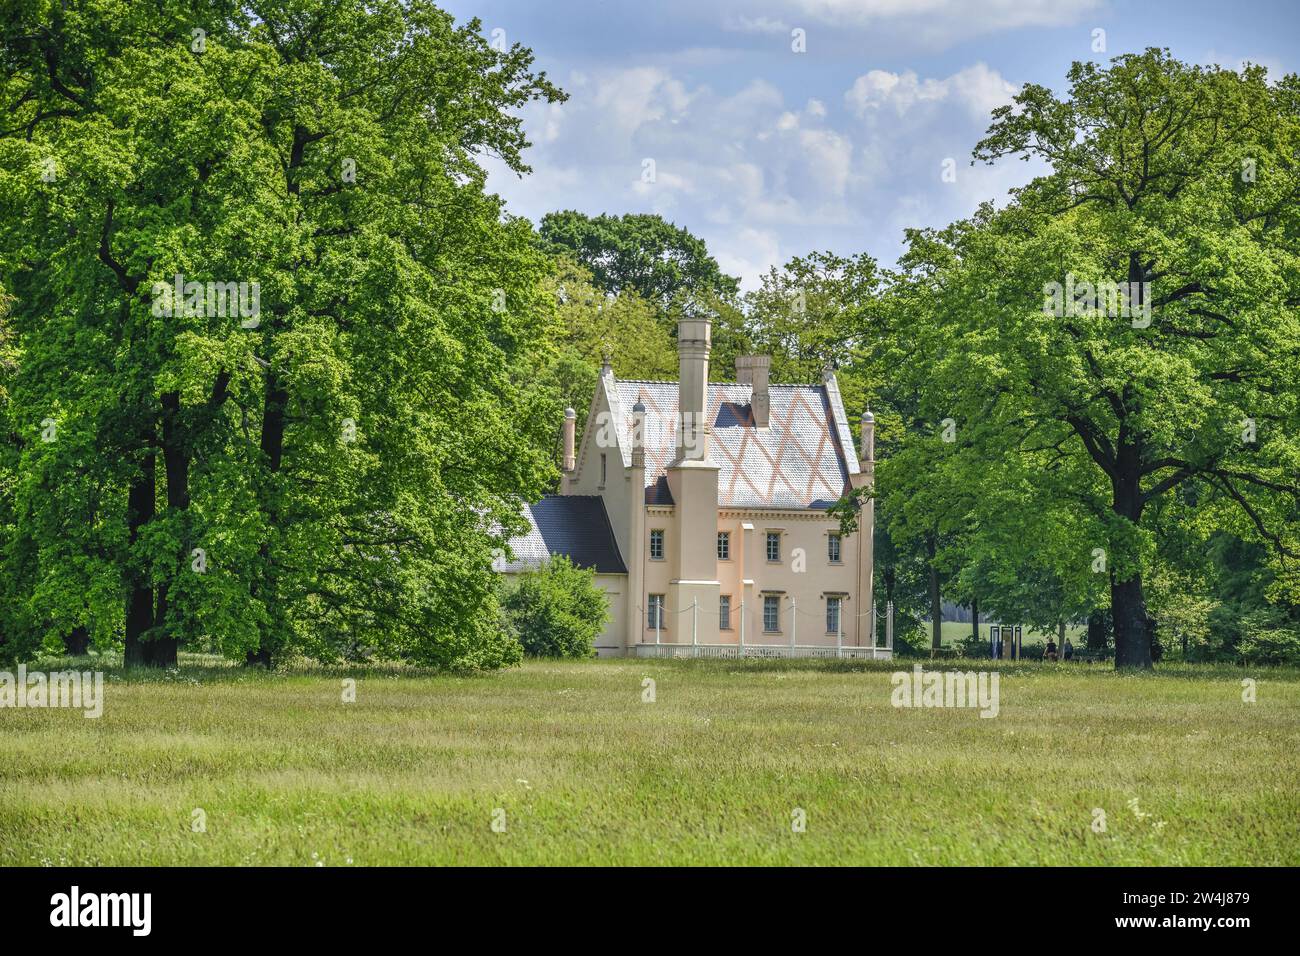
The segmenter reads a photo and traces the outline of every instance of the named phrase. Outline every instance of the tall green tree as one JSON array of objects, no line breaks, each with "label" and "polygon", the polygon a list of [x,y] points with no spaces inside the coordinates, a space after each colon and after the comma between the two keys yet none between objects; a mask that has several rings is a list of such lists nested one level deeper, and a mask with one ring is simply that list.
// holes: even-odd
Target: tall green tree
[{"label": "tall green tree", "polygon": [[668,314],[675,300],[712,293],[727,298],[736,295],[738,280],[723,274],[701,239],[655,214],[637,214],[589,216],[573,210],[549,213],[539,223],[539,241],[551,253],[571,256],[590,271],[597,286],[612,295],[631,290],[656,307],[662,317]]},{"label": "tall green tree", "polygon": [[[229,4],[106,3],[36,3],[4,36],[10,127],[0,144],[6,181],[0,280],[11,293],[18,350],[12,418],[26,427],[12,543],[38,554],[27,623],[57,630],[88,621],[110,642],[120,631],[104,608],[124,604],[127,661],[170,665],[179,641],[203,641],[264,665],[303,650],[324,658],[375,653],[447,666],[495,666],[518,657],[518,646],[499,636],[490,559],[502,536],[520,528],[517,495],[539,492],[551,478],[543,394],[529,383],[532,364],[554,336],[554,309],[541,284],[548,270],[527,224],[510,219],[486,189],[478,155],[490,151],[522,173],[525,140],[513,109],[530,99],[561,97],[520,46],[498,52],[472,21],[460,27],[430,3],[270,0]],[[257,306],[234,314],[202,300],[163,301],[177,274],[200,283],[256,283]],[[37,423],[54,418],[57,440],[36,441]]]},{"label": "tall green tree", "polygon": [[1067,467],[1061,494],[1099,522],[1088,540],[1075,540],[1076,560],[1108,575],[1118,667],[1150,667],[1153,623],[1147,609],[1142,577],[1154,559],[1151,505],[1187,486],[1241,535],[1267,543],[1282,557],[1297,553],[1297,362],[1300,358],[1300,167],[1300,125],[1294,76],[1271,86],[1259,67],[1237,72],[1183,65],[1158,49],[1114,59],[1109,67],[1076,62],[1064,98],[1031,83],[1010,107],[999,108],[975,157],[1039,156],[1052,170],[1016,193],[1006,210],[983,209],[972,221],[941,235],[928,234],[917,254],[930,262],[936,298],[931,406],[968,428],[970,466],[1030,448],[1054,448],[1087,464]]},{"label": "tall green tree", "polygon": [[616,376],[627,379],[670,379],[676,377],[677,361],[673,340],[651,306],[630,289],[614,296],[595,286],[588,271],[566,255],[552,261],[554,273],[545,284],[557,307],[556,347],[536,357],[535,370],[528,379],[540,392],[551,396],[553,411],[546,419],[552,426],[552,459],[559,468],[563,452],[560,410],[571,406],[577,413],[577,432],[581,435],[604,362],[608,359]]},{"label": "tall green tree", "polygon": [[[851,369],[860,337],[882,281],[874,259],[864,253],[850,258],[827,252],[816,252],[794,258],[779,268],[774,266],[762,277],[760,287],[743,297],[749,336],[753,349],[772,355],[772,374],[775,381],[797,383],[819,381],[824,368],[845,363]],[[850,387],[852,405],[860,396]],[[851,372],[846,377],[856,379]]]},{"label": "tall green tree", "polygon": [[562,347],[573,351],[598,370],[607,357],[616,375],[623,378],[664,379],[676,376],[678,362],[673,340],[657,320],[653,307],[632,290],[612,295],[595,285],[589,272],[572,260],[565,258],[558,261],[554,287],[562,330],[560,341]]}]

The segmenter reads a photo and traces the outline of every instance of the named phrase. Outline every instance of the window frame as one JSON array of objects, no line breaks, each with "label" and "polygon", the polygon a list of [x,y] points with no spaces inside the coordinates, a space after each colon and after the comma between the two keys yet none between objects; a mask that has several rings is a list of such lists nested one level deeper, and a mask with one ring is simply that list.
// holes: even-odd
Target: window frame
[{"label": "window frame", "polygon": [[722,561],[730,561],[730,531],[717,531],[717,560]]},{"label": "window frame", "polygon": [[[837,532],[829,532],[827,535],[827,559],[829,564],[843,564],[842,535]],[[834,546],[834,555],[831,554],[832,542]]]},{"label": "window frame", "polygon": [[[842,633],[841,629],[843,625],[843,595],[826,595],[826,622],[828,635],[837,635]],[[832,608],[834,608],[835,625],[833,628],[831,618]]]},{"label": "window frame", "polygon": [[[779,595],[763,595],[763,633],[781,633],[780,622],[780,603],[781,599]],[[774,621],[773,626],[769,626],[768,615],[769,608],[775,611],[773,615]]]},{"label": "window frame", "polygon": [[[766,558],[768,563],[780,563],[782,559],[781,557],[782,547],[782,532],[778,530],[766,530],[765,547]],[[775,557],[773,557],[773,545],[775,542]]]},{"label": "window frame", "polygon": [[[652,528],[649,532],[649,538],[648,547],[649,559],[653,561],[662,561],[666,559],[666,538],[665,529],[659,528]],[[657,540],[659,553],[656,557],[655,551],[656,540]]]},{"label": "window frame", "polygon": [[723,631],[728,631],[733,630],[731,623],[731,594],[721,594],[719,597],[719,629]]},{"label": "window frame", "polygon": [[648,614],[647,621],[647,630],[662,632],[665,628],[664,624],[665,594],[653,593],[648,596],[647,610]]}]

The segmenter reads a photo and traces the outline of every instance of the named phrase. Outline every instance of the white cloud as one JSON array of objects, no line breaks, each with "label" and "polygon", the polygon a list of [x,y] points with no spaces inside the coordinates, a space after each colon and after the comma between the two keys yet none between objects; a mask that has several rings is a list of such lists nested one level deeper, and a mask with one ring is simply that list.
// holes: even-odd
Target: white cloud
[{"label": "white cloud", "polygon": [[746,33],[773,34],[788,34],[792,28],[786,23],[778,19],[773,19],[765,16],[751,17],[742,14],[725,18],[723,28],[730,31]]},{"label": "white cloud", "polygon": [[1071,22],[1078,13],[1099,7],[1098,0],[791,0],[778,6],[792,7],[825,22],[841,24],[861,24],[886,19],[915,18],[979,19],[1003,27],[1012,27],[1036,25],[1058,25]]},{"label": "white cloud", "polygon": [[595,92],[590,102],[601,112],[604,123],[626,130],[634,130],[648,122],[679,114],[689,105],[690,98],[682,84],[658,67],[637,67],[605,74],[595,85]]},{"label": "white cloud", "polygon": [[744,288],[757,288],[761,277],[773,266],[784,260],[779,239],[774,232],[745,227],[736,233],[724,234],[709,245],[724,274],[735,276],[740,279]]},{"label": "white cloud", "polygon": [[[656,212],[704,239],[724,270],[752,289],[763,273],[791,256],[822,248],[844,253],[874,251],[891,261],[906,226],[939,225],[968,214],[980,200],[999,197],[1034,171],[1017,162],[995,170],[967,165],[971,148],[985,130],[989,110],[1010,98],[1016,88],[993,69],[979,62],[940,79],[873,69],[859,77],[840,98],[803,97],[793,102],[769,79],[756,78],[726,93],[663,65],[586,68],[579,81],[564,84],[572,97],[560,108],[534,104],[525,111],[525,124],[535,144],[527,159],[537,172],[523,180],[502,178],[496,168],[491,179],[513,211],[536,220],[549,211],[573,207],[588,213]],[[940,182],[941,161],[950,156],[958,165],[957,183]],[[655,182],[642,180],[643,160],[654,159]]]},{"label": "white cloud", "polygon": [[[818,28],[832,28],[838,35],[889,32],[892,41],[913,47],[944,48],[978,37],[1026,28],[1067,26],[1080,22],[1084,15],[1102,9],[1105,0],[715,0],[708,6],[726,31],[759,36],[788,35],[793,27],[807,28],[811,46],[820,42]],[[698,3],[669,1],[675,15],[689,17],[701,15]]]},{"label": "white cloud", "polygon": [[1281,59],[1273,56],[1259,54],[1244,56],[1238,56],[1224,53],[1211,49],[1206,53],[1201,61],[1205,65],[1216,65],[1222,68],[1240,72],[1248,63],[1264,67],[1267,71],[1269,82],[1277,82],[1288,72]]},{"label": "white cloud", "polygon": [[894,73],[882,70],[873,70],[857,78],[845,97],[845,101],[852,112],[860,118],[882,111],[901,117],[920,105],[950,101],[962,104],[977,118],[987,118],[994,108],[1011,102],[1018,88],[982,63],[978,63],[944,79],[920,79],[915,72]]}]

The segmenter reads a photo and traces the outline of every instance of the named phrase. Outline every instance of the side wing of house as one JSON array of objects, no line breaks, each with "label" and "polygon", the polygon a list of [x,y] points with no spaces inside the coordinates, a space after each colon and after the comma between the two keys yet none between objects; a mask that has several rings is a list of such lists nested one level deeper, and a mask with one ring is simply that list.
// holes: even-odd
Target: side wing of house
[{"label": "side wing of house", "polygon": [[513,560],[498,559],[495,569],[509,576],[537,568],[553,556],[565,556],[576,566],[595,571],[595,584],[606,594],[609,614],[605,627],[596,640],[597,653],[603,656],[621,654],[627,613],[627,569],[618,548],[602,499],[597,496],[565,496],[551,495],[525,507],[525,514],[530,524],[530,532],[510,541]]}]

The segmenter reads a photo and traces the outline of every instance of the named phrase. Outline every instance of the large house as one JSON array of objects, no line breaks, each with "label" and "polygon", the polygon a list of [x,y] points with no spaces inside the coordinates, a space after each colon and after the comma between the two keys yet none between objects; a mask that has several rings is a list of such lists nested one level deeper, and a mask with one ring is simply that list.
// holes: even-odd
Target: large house
[{"label": "large house", "polygon": [[563,472],[560,492],[529,507],[530,533],[510,542],[514,559],[497,564],[505,573],[518,573],[560,553],[595,571],[597,583],[609,597],[610,620],[596,644],[600,655],[890,656],[890,649],[877,645],[872,591],[874,503],[864,504],[857,532],[846,537],[826,510],[848,490],[872,484],[874,418],[863,415],[859,459],[833,371],[828,369],[818,385],[770,385],[768,356],[738,358],[736,383],[709,382],[710,321],[692,316],[679,321],[679,382],[617,380],[606,362],[579,443],[573,408],[565,411]]}]

